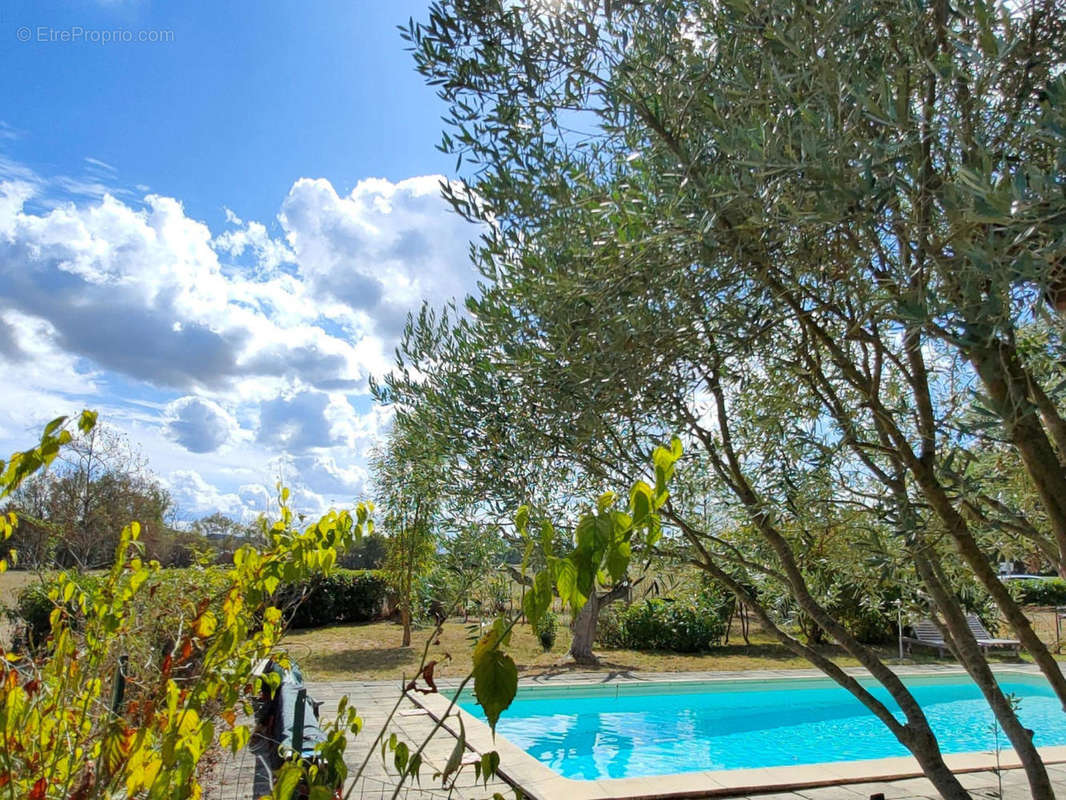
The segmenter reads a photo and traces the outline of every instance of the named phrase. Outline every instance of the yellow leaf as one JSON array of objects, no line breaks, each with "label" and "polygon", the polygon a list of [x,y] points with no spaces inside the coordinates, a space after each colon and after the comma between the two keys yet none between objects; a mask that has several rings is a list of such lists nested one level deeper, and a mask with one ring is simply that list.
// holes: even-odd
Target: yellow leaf
[{"label": "yellow leaf", "polygon": [[212,635],[217,628],[217,620],[212,611],[205,611],[199,618],[196,623],[195,630],[195,636],[202,638],[206,638]]},{"label": "yellow leaf", "polygon": [[133,753],[127,765],[127,774],[126,783],[128,795],[133,796],[142,790],[150,787],[157,777],[161,767],[161,761],[158,755],[152,751],[145,749],[139,749]]}]

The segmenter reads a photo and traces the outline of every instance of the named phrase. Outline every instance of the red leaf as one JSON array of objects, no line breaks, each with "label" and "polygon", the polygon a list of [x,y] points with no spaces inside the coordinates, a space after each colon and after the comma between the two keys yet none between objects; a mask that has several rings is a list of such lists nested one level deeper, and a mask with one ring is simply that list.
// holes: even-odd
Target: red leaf
[{"label": "red leaf", "polygon": [[[425,665],[420,674],[415,676],[405,687],[404,691],[417,691],[424,694],[437,693],[438,689],[435,683],[434,676],[434,671],[437,664],[451,659],[450,654],[445,653],[443,659],[430,661]],[[428,687],[427,689],[420,688],[417,684],[418,677],[422,677]]]},{"label": "red leaf", "polygon": [[27,800],[45,800],[46,794],[47,783],[44,778],[40,778],[35,783],[32,788]]},{"label": "red leaf", "polygon": [[427,663],[422,672],[422,676],[428,686],[434,693],[438,690],[435,683],[433,674],[435,666],[438,662],[435,660]]}]

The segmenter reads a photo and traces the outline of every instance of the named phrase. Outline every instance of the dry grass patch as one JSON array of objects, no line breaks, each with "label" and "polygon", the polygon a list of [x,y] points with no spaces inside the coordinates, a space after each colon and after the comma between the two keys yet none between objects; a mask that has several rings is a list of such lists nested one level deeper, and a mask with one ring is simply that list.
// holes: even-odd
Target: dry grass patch
[{"label": "dry grass patch", "polygon": [[[702,654],[607,649],[596,648],[602,662],[595,667],[574,664],[565,657],[570,643],[569,631],[561,626],[554,650],[545,654],[527,625],[516,626],[508,652],[515,660],[522,676],[574,671],[629,672],[685,672],[694,671],[810,668],[809,662],[796,656],[761,632],[755,631],[750,645],[733,643]],[[425,640],[433,631],[428,627],[415,632],[415,647],[400,648],[401,628],[387,621],[361,625],[341,625],[288,633],[284,643],[310,680],[382,680],[409,677],[416,671]],[[428,659],[444,660],[446,653],[451,658],[436,671],[439,676],[456,678],[465,676],[471,670],[470,649],[478,630],[477,623],[469,626],[457,621],[448,621],[437,641],[431,645]],[[832,646],[822,649],[840,665],[853,666],[858,663]]]},{"label": "dry grass patch", "polygon": [[[517,625],[507,652],[515,659],[521,676],[596,671],[605,673],[652,672],[741,671],[761,669],[810,669],[811,663],[796,656],[763,631],[752,629],[750,645],[745,645],[737,630],[730,644],[699,654],[595,648],[601,662],[596,666],[576,665],[565,657],[571,641],[568,629],[561,624],[554,649],[545,654],[528,625]],[[432,633],[432,627],[415,628],[412,647],[400,648],[401,626],[388,621],[356,625],[339,625],[288,633],[283,643],[311,681],[356,680],[398,680],[415,674],[426,638]],[[444,661],[435,674],[448,678],[465,678],[471,668],[470,650],[479,629],[476,620],[471,626],[458,621],[447,621],[438,640],[430,646],[428,660]],[[841,666],[858,666],[858,662],[835,646],[820,646],[818,650]],[[938,659],[933,652],[916,652],[906,660],[914,664],[955,663],[952,658]],[[892,645],[878,649],[888,663],[896,663],[896,647]],[[989,654],[992,662],[1019,662],[1011,654]]]}]

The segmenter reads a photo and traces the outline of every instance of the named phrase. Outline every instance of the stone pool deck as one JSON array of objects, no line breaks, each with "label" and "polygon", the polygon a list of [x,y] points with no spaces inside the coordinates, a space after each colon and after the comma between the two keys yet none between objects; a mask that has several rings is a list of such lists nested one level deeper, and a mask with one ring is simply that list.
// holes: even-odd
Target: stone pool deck
[{"label": "stone pool deck", "polygon": [[[851,782],[864,775],[857,773],[834,785],[783,791],[776,789],[759,790],[759,770],[750,770],[748,779],[734,782],[733,788],[719,783],[704,783],[709,795],[720,797],[757,797],[761,800],[863,800],[879,793],[887,800],[939,797],[927,778]],[[366,724],[362,733],[349,742],[345,760],[353,771],[361,762],[400,694],[399,682],[344,681],[309,685],[310,694],[323,702],[324,715],[346,694]],[[752,680],[825,676],[814,670],[764,670],[737,672],[659,673],[580,673],[562,670],[520,680],[520,686],[629,684],[650,681]],[[497,779],[485,785],[475,781],[472,765],[464,768],[450,795],[431,776],[442,769],[454,747],[455,739],[446,729],[441,729],[424,749],[423,785],[403,786],[396,797],[408,800],[415,798],[490,798],[497,792],[508,798],[516,797],[516,787]],[[581,800],[581,796],[611,797],[611,791],[596,791],[595,782],[545,781],[542,774],[523,771],[523,764],[508,763],[508,744],[505,740],[497,740],[496,748],[501,754],[501,772],[525,790],[524,795],[535,800]],[[216,784],[205,791],[205,800],[251,800],[251,766],[247,760],[220,763]],[[419,694],[417,703],[404,698],[389,730],[410,745],[421,743],[437,723],[421,705],[423,698]],[[398,780],[391,764],[383,764],[379,751],[370,757],[362,778],[352,789],[350,797],[386,800],[392,797]],[[977,798],[999,798],[997,775],[989,769],[976,769],[983,761],[956,757],[961,783]],[[655,798],[669,796],[695,785],[679,776],[639,779],[639,790],[630,797]],[[1005,769],[1002,774],[1003,798],[1028,798],[1028,785],[1020,769]],[[1066,748],[1054,748],[1061,751],[1061,763],[1049,763],[1048,770],[1058,795],[1066,799]],[[821,767],[801,766],[787,768],[799,784],[817,780]],[[908,674],[949,674],[961,671],[956,665],[906,668]],[[468,743],[489,748],[468,725]],[[455,688],[457,681],[439,680],[441,690]],[[1011,665],[1011,671],[1036,672],[1026,665]],[[439,696],[428,696],[431,711],[435,700],[439,711]],[[1012,752],[1001,754],[1005,765]],[[584,792],[576,784],[588,784]],[[847,670],[862,675],[863,670]]]}]

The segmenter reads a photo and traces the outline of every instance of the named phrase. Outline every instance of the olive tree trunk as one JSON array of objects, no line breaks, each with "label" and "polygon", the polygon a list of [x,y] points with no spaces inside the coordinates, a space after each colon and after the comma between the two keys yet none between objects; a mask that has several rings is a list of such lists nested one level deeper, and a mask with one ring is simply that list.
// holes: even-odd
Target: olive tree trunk
[{"label": "olive tree trunk", "polygon": [[934,617],[946,641],[982,693],[1019,758],[1025,771],[1033,800],[1054,800],[1054,792],[1044,764],[1029,733],[1021,723],[1010,702],[1000,688],[990,667],[968,625],[962,608],[947,586],[938,567],[926,551],[919,550],[914,553],[917,570],[940,612],[941,620]]},{"label": "olive tree trunk", "polygon": [[602,593],[592,592],[584,605],[574,617],[571,624],[572,640],[569,654],[575,662],[582,664],[597,664],[598,659],[592,651],[600,611],[609,604],[626,596],[630,584],[623,582]]},{"label": "olive tree trunk", "polygon": [[[920,706],[896,675],[883,664],[871,650],[849,637],[842,643],[847,651],[858,659],[890,694],[905,715],[906,723],[901,723],[888,708],[875,697],[857,680],[816,650],[804,644],[778,627],[764,607],[740,584],[716,564],[712,556],[697,539],[692,529],[682,526],[687,538],[695,545],[701,557],[693,563],[733,592],[738,601],[745,603],[767,631],[771,633],[788,649],[809,661],[851,694],[870,710],[913,755],[925,775],[945,800],[968,800],[970,795],[945,763],[937,741]],[[805,592],[801,592],[805,599],[796,598],[800,605],[821,623],[826,617],[824,610]]]}]

